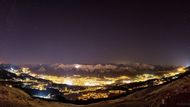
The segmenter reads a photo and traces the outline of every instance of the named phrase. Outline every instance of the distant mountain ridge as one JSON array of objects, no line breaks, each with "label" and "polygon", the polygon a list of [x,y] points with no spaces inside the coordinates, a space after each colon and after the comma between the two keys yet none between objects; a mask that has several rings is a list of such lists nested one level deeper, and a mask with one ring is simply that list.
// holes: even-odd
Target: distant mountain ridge
[{"label": "distant mountain ridge", "polygon": [[13,69],[19,70],[20,68],[25,67],[29,68],[32,72],[39,74],[59,75],[71,75],[96,76],[115,76],[126,75],[133,76],[137,74],[150,73],[160,73],[171,70],[175,69],[179,66],[171,66],[167,65],[167,66],[160,65],[144,64],[137,63],[133,64],[39,64],[31,65],[33,64],[25,65],[20,65],[4,64],[0,64],[0,69],[8,70]]}]

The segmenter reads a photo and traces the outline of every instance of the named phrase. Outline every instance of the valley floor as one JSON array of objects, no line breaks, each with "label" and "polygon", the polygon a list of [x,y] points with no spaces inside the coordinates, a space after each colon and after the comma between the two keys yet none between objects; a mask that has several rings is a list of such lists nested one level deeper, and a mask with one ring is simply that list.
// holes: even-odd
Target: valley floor
[{"label": "valley floor", "polygon": [[1,84],[0,87],[0,107],[148,107],[163,107],[174,106],[172,107],[180,106],[178,107],[190,106],[190,76],[187,76],[183,78],[178,80],[177,80],[165,85],[163,85],[156,87],[144,89],[142,90],[129,95],[128,96],[113,100],[105,101],[100,102],[87,105],[77,105],[65,103],[55,102],[51,101],[47,101],[39,99],[34,99],[32,98],[27,94],[21,90],[16,88],[5,86]]}]

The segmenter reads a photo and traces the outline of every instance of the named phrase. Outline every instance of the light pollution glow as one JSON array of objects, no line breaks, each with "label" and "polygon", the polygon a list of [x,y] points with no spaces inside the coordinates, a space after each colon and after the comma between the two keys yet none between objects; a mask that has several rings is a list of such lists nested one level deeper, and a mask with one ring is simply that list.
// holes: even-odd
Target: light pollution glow
[{"label": "light pollution glow", "polygon": [[[49,80],[55,83],[59,84],[63,84],[79,86],[101,86],[113,84],[117,82],[118,81],[122,81],[124,83],[130,83],[134,82],[145,81],[151,79],[158,79],[162,77],[168,77],[176,75],[180,73],[186,72],[184,67],[180,67],[176,69],[175,72],[170,72],[163,74],[163,76],[154,75],[152,74],[148,74],[136,75],[136,77],[132,78],[128,76],[125,75],[113,78],[111,77],[106,77],[102,78],[86,76],[75,75],[71,76],[57,76],[41,74],[37,74],[30,72],[28,68],[23,68],[22,71],[30,75],[35,77],[44,79]],[[78,67],[79,69],[80,65],[75,65],[77,69]]]}]

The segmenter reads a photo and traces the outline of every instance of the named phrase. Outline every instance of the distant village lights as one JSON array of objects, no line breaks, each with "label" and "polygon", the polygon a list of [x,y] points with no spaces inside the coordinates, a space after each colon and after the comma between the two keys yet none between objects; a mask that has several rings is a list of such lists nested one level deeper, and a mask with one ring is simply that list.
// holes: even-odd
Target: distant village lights
[{"label": "distant village lights", "polygon": [[78,64],[75,64],[75,68],[78,69],[82,66]]},{"label": "distant village lights", "polygon": [[73,85],[73,82],[71,80],[67,80],[66,79],[65,84],[69,85]]},{"label": "distant village lights", "polygon": [[176,70],[180,72],[185,72],[185,70],[186,72],[185,67],[181,67]]}]

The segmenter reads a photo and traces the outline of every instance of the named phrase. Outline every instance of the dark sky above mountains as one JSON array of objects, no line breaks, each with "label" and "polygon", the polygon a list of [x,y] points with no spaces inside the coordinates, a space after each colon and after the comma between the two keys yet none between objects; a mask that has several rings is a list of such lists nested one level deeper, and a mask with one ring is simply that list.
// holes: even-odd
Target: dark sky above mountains
[{"label": "dark sky above mountains", "polygon": [[190,2],[178,0],[178,2],[172,1],[149,1],[137,0],[135,1],[123,0],[57,0],[0,0],[0,58],[10,63],[70,63],[115,63],[138,62],[158,64],[181,64],[185,65],[190,64]]}]

